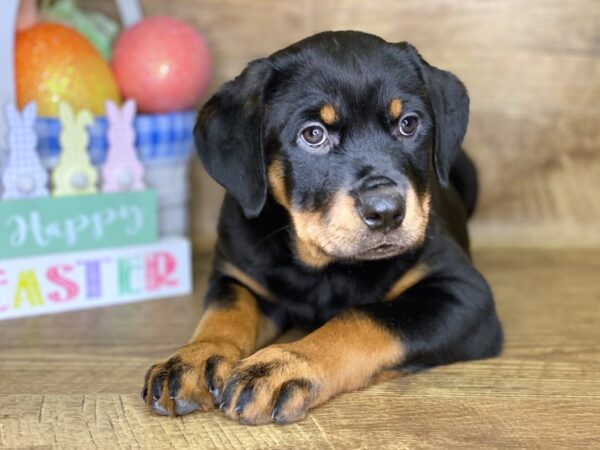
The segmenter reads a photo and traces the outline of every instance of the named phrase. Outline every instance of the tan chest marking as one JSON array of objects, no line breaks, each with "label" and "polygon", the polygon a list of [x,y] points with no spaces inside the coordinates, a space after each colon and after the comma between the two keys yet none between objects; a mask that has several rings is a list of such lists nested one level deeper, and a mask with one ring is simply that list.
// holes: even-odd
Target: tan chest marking
[{"label": "tan chest marking", "polygon": [[402,277],[395,282],[385,295],[383,301],[393,301],[402,293],[424,279],[429,274],[429,266],[423,262],[419,262],[402,275]]}]

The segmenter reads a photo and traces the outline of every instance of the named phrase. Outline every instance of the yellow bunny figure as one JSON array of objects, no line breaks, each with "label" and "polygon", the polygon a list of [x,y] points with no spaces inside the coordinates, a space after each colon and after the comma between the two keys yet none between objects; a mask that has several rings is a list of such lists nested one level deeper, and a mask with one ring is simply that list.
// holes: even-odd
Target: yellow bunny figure
[{"label": "yellow bunny figure", "polygon": [[87,149],[89,139],[86,127],[92,124],[94,116],[87,110],[81,110],[76,116],[69,104],[65,102],[59,102],[59,117],[62,127],[60,136],[61,152],[58,162],[52,173],[53,191],[54,196],[89,194],[97,192],[97,171],[91,163]]}]

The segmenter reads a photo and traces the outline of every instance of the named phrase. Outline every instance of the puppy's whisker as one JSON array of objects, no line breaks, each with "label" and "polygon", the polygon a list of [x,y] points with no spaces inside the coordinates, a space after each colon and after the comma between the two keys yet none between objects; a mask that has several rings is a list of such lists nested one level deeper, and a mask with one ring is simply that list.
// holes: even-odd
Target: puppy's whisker
[{"label": "puppy's whisker", "polygon": [[287,229],[291,228],[291,224],[287,224],[275,230],[259,240],[254,244],[259,245],[272,238],[279,233],[286,230]]}]

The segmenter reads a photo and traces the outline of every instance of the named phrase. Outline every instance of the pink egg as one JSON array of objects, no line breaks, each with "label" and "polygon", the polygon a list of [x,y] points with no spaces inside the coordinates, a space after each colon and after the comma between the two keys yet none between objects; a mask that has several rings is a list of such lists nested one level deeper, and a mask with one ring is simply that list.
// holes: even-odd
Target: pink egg
[{"label": "pink egg", "polygon": [[122,33],[118,38],[114,48],[112,64],[116,79],[124,98],[135,98],[140,112],[154,113],[193,108],[209,83],[212,65],[210,52],[206,43],[202,36],[190,26],[183,22],[172,18],[156,16],[144,19]]}]

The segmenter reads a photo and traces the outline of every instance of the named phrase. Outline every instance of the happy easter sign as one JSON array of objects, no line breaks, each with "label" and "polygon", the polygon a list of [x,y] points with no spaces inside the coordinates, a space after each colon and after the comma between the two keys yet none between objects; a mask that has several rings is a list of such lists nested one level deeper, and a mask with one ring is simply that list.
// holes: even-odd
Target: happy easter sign
[{"label": "happy easter sign", "polygon": [[0,202],[0,259],[37,255],[51,253],[149,243],[157,240],[156,205],[155,193],[151,190],[109,194],[24,199]]},{"label": "happy easter sign", "polygon": [[171,237],[150,244],[80,252],[62,253],[45,256],[0,260],[0,320],[43,314],[121,304],[149,299],[189,294],[192,290],[190,244],[185,238]]}]

